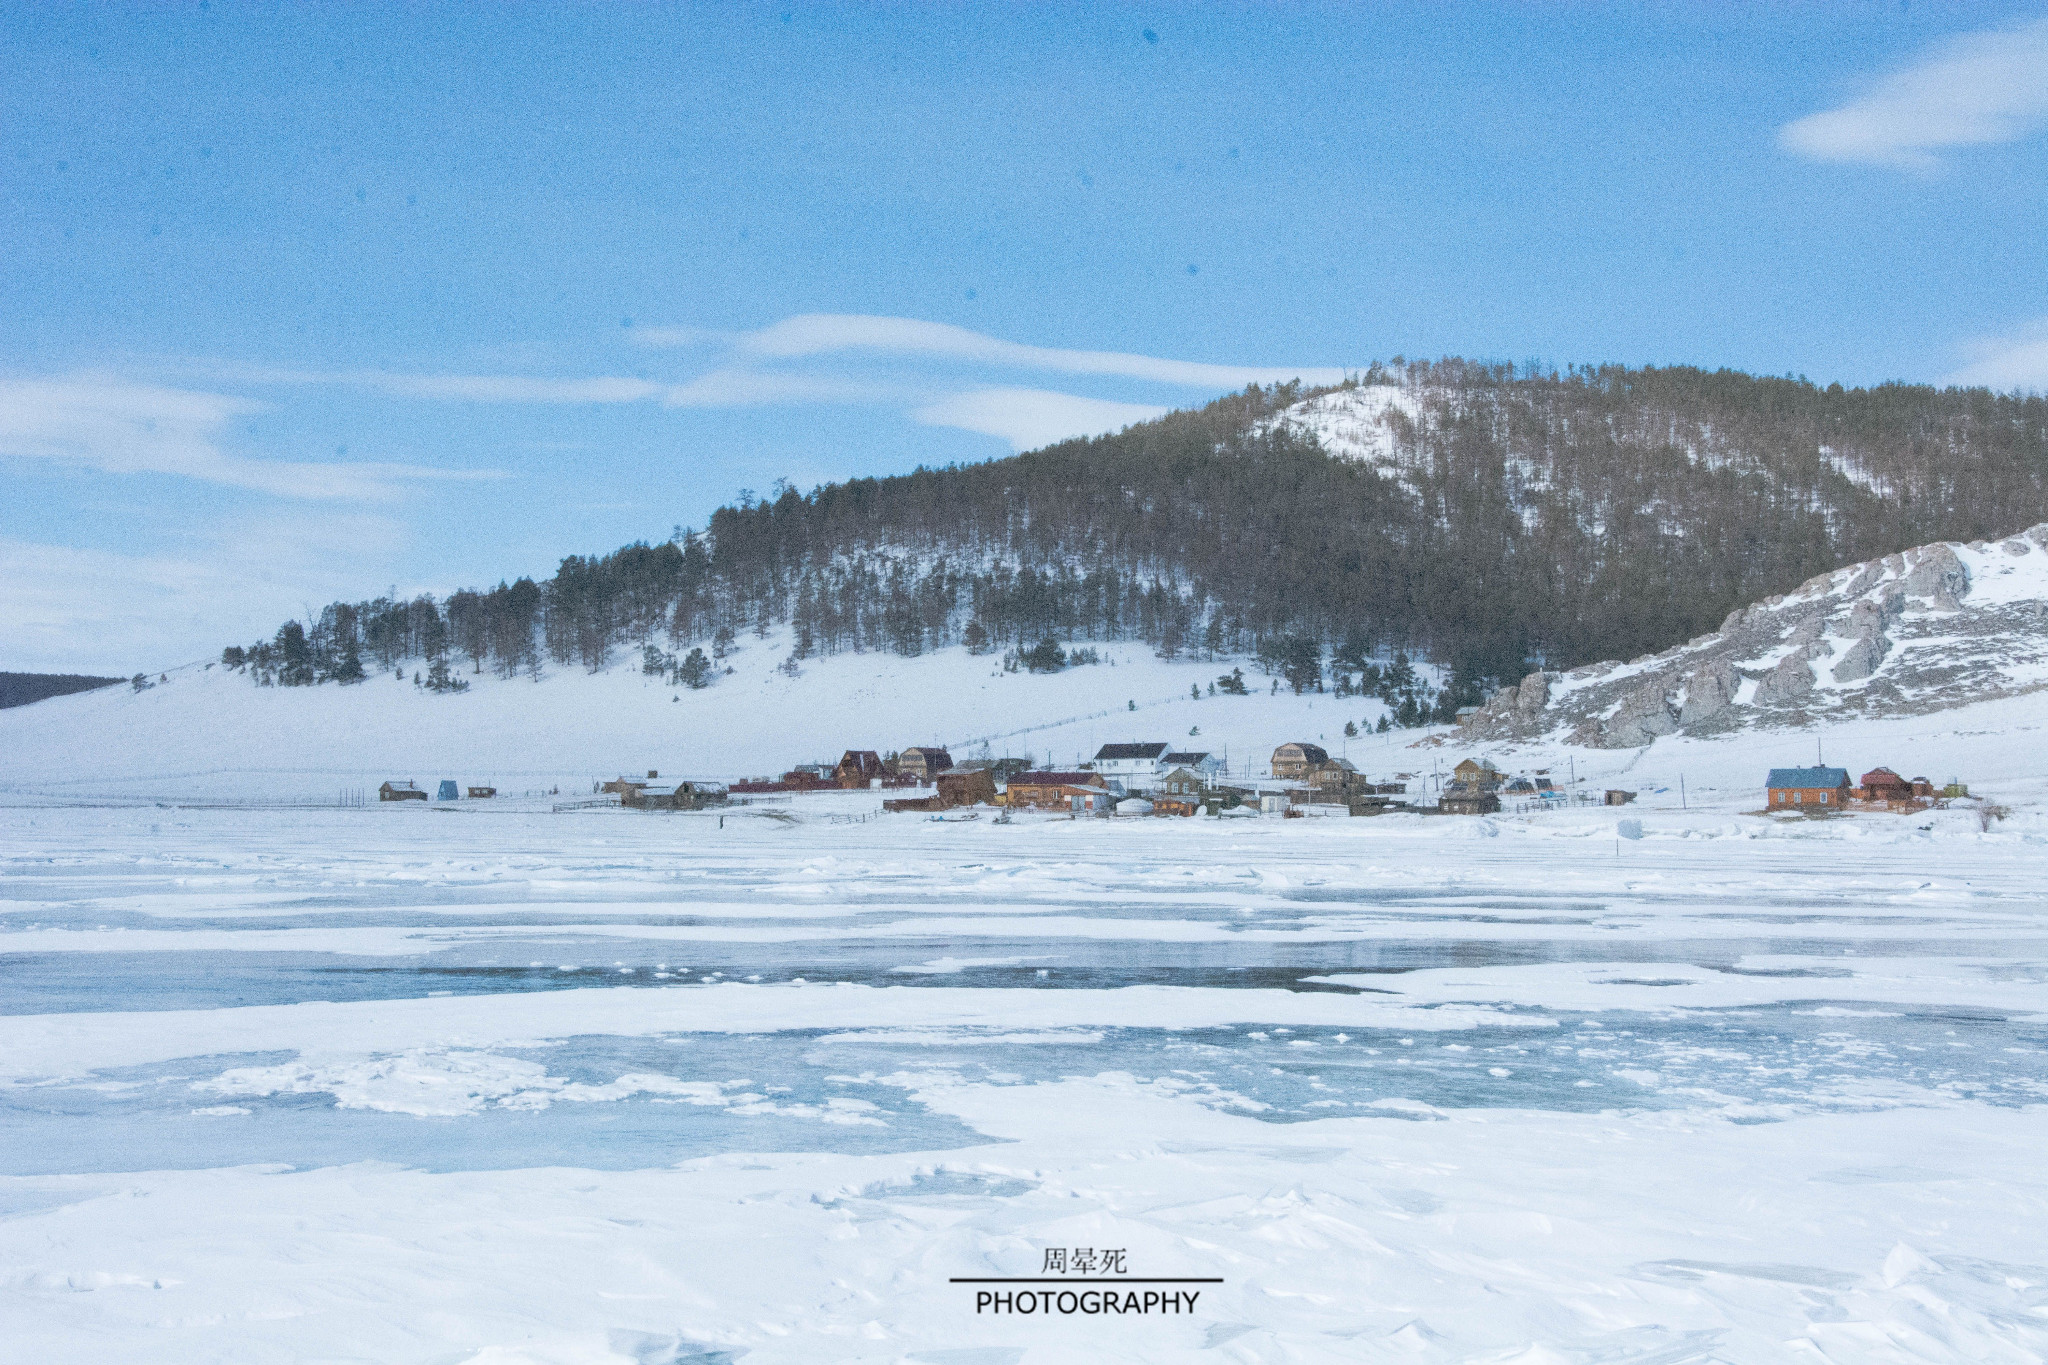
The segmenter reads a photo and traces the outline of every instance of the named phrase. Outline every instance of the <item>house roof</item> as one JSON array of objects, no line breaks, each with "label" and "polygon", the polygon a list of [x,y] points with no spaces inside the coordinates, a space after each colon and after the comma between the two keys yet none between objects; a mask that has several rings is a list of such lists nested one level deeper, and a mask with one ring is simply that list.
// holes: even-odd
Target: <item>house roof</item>
[{"label": "house roof", "polygon": [[1170,746],[1164,742],[1152,743],[1104,744],[1095,756],[1095,761],[1116,760],[1158,760],[1167,753]]},{"label": "house roof", "polygon": [[1281,744],[1276,751],[1276,757],[1280,752],[1290,749],[1297,750],[1305,761],[1312,762],[1322,762],[1328,759],[1327,751],[1319,745],[1303,741],[1294,741]]},{"label": "house roof", "polygon": [[1907,781],[1894,771],[1887,767],[1880,766],[1865,774],[1862,779],[1862,785],[1906,785]]},{"label": "house roof", "polygon": [[1815,788],[1834,789],[1850,785],[1849,773],[1841,767],[1775,768],[1768,771],[1767,788]]},{"label": "house roof", "polygon": [[1086,785],[1093,786],[1101,781],[1097,773],[1078,771],[1030,771],[1014,774],[1008,780],[1008,786]]},{"label": "house roof", "polygon": [[396,790],[420,790],[412,780],[399,781],[395,780],[388,780],[381,785]]},{"label": "house roof", "polygon": [[902,751],[902,756],[907,757],[914,754],[927,757],[951,757],[945,748],[937,746],[913,746]]},{"label": "house roof", "polygon": [[1182,766],[1197,766],[1211,756],[1205,751],[1200,752],[1168,752],[1160,759],[1164,764]]}]

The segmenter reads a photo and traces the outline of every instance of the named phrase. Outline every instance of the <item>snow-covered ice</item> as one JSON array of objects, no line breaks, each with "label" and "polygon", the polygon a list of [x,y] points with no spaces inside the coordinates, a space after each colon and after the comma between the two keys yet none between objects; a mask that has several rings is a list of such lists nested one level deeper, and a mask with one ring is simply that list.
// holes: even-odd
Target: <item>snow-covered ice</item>
[{"label": "snow-covered ice", "polygon": [[[866,792],[803,799],[775,818],[547,809],[234,810],[30,803],[0,810],[0,1357],[30,1361],[362,1360],[439,1362],[884,1361],[2040,1361],[2048,1351],[2048,835],[2021,753],[1999,772],[2016,812],[1785,823],[1743,813],[1744,742],[1676,750],[1695,783],[1684,810],[1647,787],[1628,841],[1603,809],[1483,819],[849,821],[875,804]],[[1047,1248],[1121,1250],[1130,1276],[1215,1278],[1185,1314],[993,1316],[956,1277],[1038,1276]]]}]

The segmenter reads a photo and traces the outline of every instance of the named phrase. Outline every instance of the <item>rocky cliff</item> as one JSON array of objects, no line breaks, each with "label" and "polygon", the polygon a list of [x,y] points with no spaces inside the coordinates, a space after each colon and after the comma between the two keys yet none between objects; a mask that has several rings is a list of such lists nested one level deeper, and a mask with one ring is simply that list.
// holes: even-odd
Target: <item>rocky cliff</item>
[{"label": "rocky cliff", "polygon": [[1559,737],[1594,748],[1636,747],[1670,734],[1707,735],[1755,725],[1796,726],[1852,714],[1888,715],[1928,712],[2048,687],[2048,522],[2000,542],[1931,544],[1816,577],[1792,592],[1737,610],[1716,631],[1654,656],[1591,665],[1563,673],[1536,673],[1501,691],[1461,721],[1464,737],[1477,741]]}]

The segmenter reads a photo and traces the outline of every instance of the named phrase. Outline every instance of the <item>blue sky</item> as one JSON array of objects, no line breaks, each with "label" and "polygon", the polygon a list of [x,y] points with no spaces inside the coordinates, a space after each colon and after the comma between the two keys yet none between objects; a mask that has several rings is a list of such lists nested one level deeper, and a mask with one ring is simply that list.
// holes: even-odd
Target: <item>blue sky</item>
[{"label": "blue sky", "polygon": [[1396,355],[1723,365],[1858,384],[1895,378],[2048,387],[2048,11],[2038,5],[1538,6],[250,6],[0,4],[0,668],[130,671],[204,656],[332,598],[488,583],[693,523],[742,490],[991,457],[1286,374],[1320,378]]}]

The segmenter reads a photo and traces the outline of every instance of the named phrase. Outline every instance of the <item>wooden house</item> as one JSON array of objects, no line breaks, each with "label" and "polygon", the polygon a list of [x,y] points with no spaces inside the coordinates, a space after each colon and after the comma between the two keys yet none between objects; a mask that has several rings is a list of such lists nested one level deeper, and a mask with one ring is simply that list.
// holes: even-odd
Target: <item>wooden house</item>
[{"label": "wooden house", "polygon": [[623,804],[632,804],[629,796],[634,790],[645,787],[658,779],[658,771],[649,769],[644,779],[640,778],[621,776],[603,783],[600,790],[605,793],[620,795]]},{"label": "wooden house", "polygon": [[1175,767],[1157,780],[1154,790],[1163,796],[1192,799],[1200,798],[1210,785],[1205,775],[1196,770],[1186,767]]},{"label": "wooden house", "polygon": [[1499,797],[1493,790],[1448,786],[1439,798],[1438,807],[1440,813],[1462,815],[1485,815],[1499,812],[1501,808]]},{"label": "wooden house", "polygon": [[466,794],[468,798],[475,799],[494,798],[498,792],[494,786],[477,786],[473,785],[466,788]]},{"label": "wooden house", "polygon": [[1769,809],[1803,810],[1808,809],[1831,810],[1844,808],[1850,794],[1850,780],[1847,770],[1835,767],[1816,766],[1809,767],[1770,769],[1767,778],[1767,804]]},{"label": "wooden house", "polygon": [[1034,771],[1017,774],[1007,784],[1004,803],[1014,809],[1071,809],[1074,792],[1084,788],[1107,796],[1107,782],[1100,774],[1086,771]]},{"label": "wooden house", "polygon": [[1190,817],[1199,813],[1200,807],[1194,800],[1183,797],[1159,795],[1152,798],[1153,813],[1162,816],[1175,816]]},{"label": "wooden house", "polygon": [[882,780],[887,774],[879,754],[875,751],[863,751],[847,750],[834,769],[834,783],[843,789],[865,789]]},{"label": "wooden house", "polygon": [[1861,799],[1874,802],[1898,802],[1911,800],[1914,794],[1911,782],[1887,767],[1881,766],[1862,775],[1859,794]]},{"label": "wooden house", "polygon": [[1357,789],[1366,784],[1363,778],[1348,760],[1337,758],[1310,765],[1300,776],[1307,784],[1315,801],[1345,801]]},{"label": "wooden house", "polygon": [[929,783],[935,780],[941,772],[952,769],[954,765],[950,755],[944,748],[919,746],[908,748],[902,751],[897,760],[898,774],[914,777],[920,783]]},{"label": "wooden house", "polygon": [[1616,789],[1609,789],[1605,791],[1603,804],[1610,806],[1619,806],[1633,803],[1637,797],[1637,792]]},{"label": "wooden house", "polygon": [[1452,780],[1460,785],[1477,789],[1490,789],[1498,787],[1504,783],[1506,775],[1486,763],[1467,758],[1453,769]]},{"label": "wooden house", "polygon": [[1286,742],[1275,749],[1271,761],[1271,771],[1274,778],[1294,779],[1303,777],[1309,768],[1329,762],[1327,751],[1318,745],[1306,742]]},{"label": "wooden house", "polygon": [[425,802],[429,799],[429,794],[410,780],[401,782],[387,781],[379,787],[379,799],[384,802],[416,800]]}]

